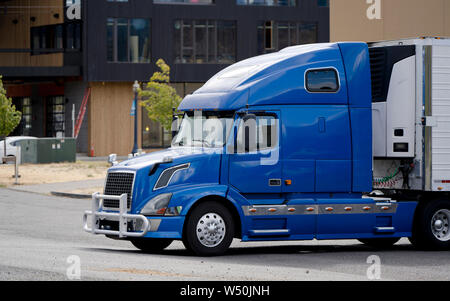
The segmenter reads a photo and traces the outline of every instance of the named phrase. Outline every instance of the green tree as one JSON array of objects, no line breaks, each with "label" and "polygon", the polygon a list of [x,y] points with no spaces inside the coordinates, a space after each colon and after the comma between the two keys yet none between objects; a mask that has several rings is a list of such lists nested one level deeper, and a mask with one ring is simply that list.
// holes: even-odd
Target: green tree
[{"label": "green tree", "polygon": [[150,81],[146,84],[145,89],[139,91],[139,95],[143,99],[141,104],[147,111],[149,119],[159,122],[166,130],[171,130],[173,109],[178,107],[182,99],[177,93],[175,89],[169,85],[170,79],[170,67],[165,63],[163,59],[159,59],[156,64],[161,71],[155,72],[150,79]]},{"label": "green tree", "polygon": [[[0,136],[7,137],[19,124],[21,120],[21,112],[17,111],[15,107],[12,103],[12,99],[6,97],[6,91],[3,86],[2,77],[0,75]],[[6,138],[5,141],[4,150],[6,156]]]}]

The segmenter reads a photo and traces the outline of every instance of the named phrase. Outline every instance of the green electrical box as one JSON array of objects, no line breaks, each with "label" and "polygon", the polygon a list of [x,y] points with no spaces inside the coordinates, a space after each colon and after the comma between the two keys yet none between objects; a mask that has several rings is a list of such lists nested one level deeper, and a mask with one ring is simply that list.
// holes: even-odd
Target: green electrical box
[{"label": "green electrical box", "polygon": [[42,164],[47,163],[76,162],[76,139],[72,138],[41,138],[37,139],[37,143],[36,147],[37,153],[37,159],[36,163]]},{"label": "green electrical box", "polygon": [[20,164],[40,164],[51,163],[72,162],[76,162],[76,138],[39,138],[37,139],[27,139],[18,141],[16,146],[20,146]]}]

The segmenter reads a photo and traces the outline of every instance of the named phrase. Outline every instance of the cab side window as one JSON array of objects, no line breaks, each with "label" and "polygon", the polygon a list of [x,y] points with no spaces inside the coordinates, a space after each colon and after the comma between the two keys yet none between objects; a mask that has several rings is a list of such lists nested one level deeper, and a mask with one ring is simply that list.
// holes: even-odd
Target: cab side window
[{"label": "cab side window", "polygon": [[236,146],[236,153],[247,153],[272,149],[278,145],[278,118],[274,115],[256,115],[255,118],[245,119],[241,120],[237,133]]},{"label": "cab side window", "polygon": [[339,82],[338,75],[336,70],[331,68],[325,69],[307,70],[305,78],[305,84],[307,91],[314,93],[318,93],[337,92],[339,89]]}]

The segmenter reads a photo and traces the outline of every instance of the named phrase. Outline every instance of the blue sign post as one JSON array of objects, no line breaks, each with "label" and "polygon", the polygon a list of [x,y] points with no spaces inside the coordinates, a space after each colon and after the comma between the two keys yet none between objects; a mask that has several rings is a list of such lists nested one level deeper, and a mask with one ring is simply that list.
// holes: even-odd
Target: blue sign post
[{"label": "blue sign post", "polygon": [[130,111],[130,116],[136,116],[136,99],[134,99],[132,103],[131,112]]}]

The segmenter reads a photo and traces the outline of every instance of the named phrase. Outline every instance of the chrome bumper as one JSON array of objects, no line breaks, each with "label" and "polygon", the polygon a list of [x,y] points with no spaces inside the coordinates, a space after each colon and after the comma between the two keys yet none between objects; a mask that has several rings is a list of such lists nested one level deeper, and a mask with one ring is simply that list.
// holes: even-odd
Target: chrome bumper
[{"label": "chrome bumper", "polygon": [[[83,216],[83,227],[85,231],[94,234],[116,235],[120,238],[131,237],[141,237],[146,235],[149,230],[149,221],[145,216],[141,215],[127,213],[127,194],[123,194],[120,196],[103,195],[99,193],[94,193],[92,196],[92,210],[86,211]],[[107,212],[99,211],[100,203],[103,199],[119,200],[120,207],[119,208],[119,212]],[[119,231],[100,229],[100,218],[107,218],[108,220],[119,221]],[[128,232],[128,221],[135,221],[139,220],[142,221],[142,231],[138,232]],[[88,226],[88,216],[91,220],[91,227]]]}]

